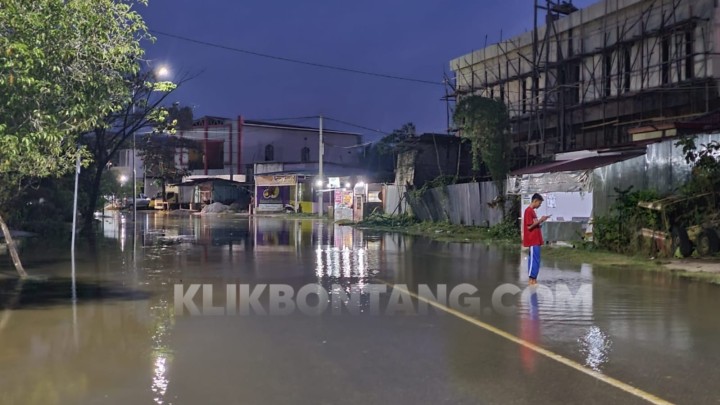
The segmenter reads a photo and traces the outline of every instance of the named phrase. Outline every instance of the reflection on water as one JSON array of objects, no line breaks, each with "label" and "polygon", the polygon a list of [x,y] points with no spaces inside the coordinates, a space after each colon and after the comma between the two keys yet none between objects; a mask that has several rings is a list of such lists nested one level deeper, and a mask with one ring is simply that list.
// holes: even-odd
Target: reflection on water
[{"label": "reflection on water", "polygon": [[581,351],[585,356],[585,365],[596,371],[600,371],[600,367],[609,360],[610,351],[612,343],[607,335],[596,326],[591,326],[585,335],[580,338],[579,341],[581,347]]},{"label": "reflection on water", "polygon": [[154,394],[154,401],[158,404],[165,404],[165,397],[169,383],[169,370],[173,356],[173,352],[167,341],[172,331],[172,327],[174,320],[174,315],[171,309],[173,305],[167,299],[161,298],[158,303],[151,308],[151,315],[155,321],[154,332],[152,338],[153,344],[152,353],[154,368],[151,389]]},{"label": "reflection on water", "polygon": [[[410,286],[469,283],[477,287],[483,303],[489,302],[494,288],[510,282],[524,292],[515,296],[517,313],[482,319],[526,341],[562,354],[592,369],[612,374],[613,368],[635,362],[677,378],[691,366],[703,370],[703,379],[720,378],[713,365],[720,361],[716,348],[720,327],[714,320],[714,309],[720,305],[720,296],[712,286],[681,283],[666,276],[623,269],[595,270],[590,266],[570,266],[544,261],[537,287],[527,289],[526,258],[518,249],[505,249],[483,244],[449,244],[395,234],[372,233],[317,220],[285,220],[280,218],[174,217],[163,213],[139,212],[138,237],[134,239],[134,225],[119,216],[102,219],[105,240],[96,251],[83,247],[78,251],[77,305],[73,306],[69,266],[64,255],[51,262],[47,252],[27,253],[29,260],[41,256],[45,260],[30,267],[33,274],[45,277],[21,282],[0,279],[0,403],[45,404],[78,403],[180,403],[192,393],[192,388],[177,381],[220,378],[212,373],[192,372],[212,370],[217,366],[208,359],[221,359],[239,349],[234,342],[251,333],[263,334],[246,325],[247,319],[222,320],[206,324],[207,319],[175,318],[173,307],[173,285],[177,283],[256,283],[314,284],[329,291],[335,309],[368,308],[367,285],[382,281]],[[384,327],[413,326],[396,342],[412,342],[422,335],[421,354],[440,356],[434,364],[455,369],[474,382],[470,369],[461,367],[473,338],[468,328],[437,329],[437,319],[420,317],[384,318]],[[301,342],[306,334],[325,338],[327,319],[311,323],[318,329],[292,335],[295,329],[283,325],[268,340],[287,334],[296,339],[274,346],[290,355],[313,347],[317,342]],[[510,364],[536,376],[544,371],[541,360],[534,351],[513,346],[510,354],[519,357]],[[200,337],[239,331],[223,345],[198,348],[190,330],[201,330]],[[335,335],[334,339],[372,348],[357,335]],[[187,358],[186,352],[202,351],[203,356]],[[362,319],[366,328],[376,327],[372,319]],[[662,359],[652,355],[655,351],[665,353]],[[392,345],[402,352],[402,344]],[[282,367],[292,367],[292,360]]]},{"label": "reflection on water", "polygon": [[[530,294],[523,294],[527,298],[522,300],[524,313],[520,315],[520,337],[525,341],[535,345],[540,345],[541,334],[540,321],[540,313],[538,301],[538,294],[537,289],[533,286],[528,290]],[[526,373],[534,373],[536,366],[536,359],[538,355],[535,351],[525,346],[519,346],[523,368]]]}]

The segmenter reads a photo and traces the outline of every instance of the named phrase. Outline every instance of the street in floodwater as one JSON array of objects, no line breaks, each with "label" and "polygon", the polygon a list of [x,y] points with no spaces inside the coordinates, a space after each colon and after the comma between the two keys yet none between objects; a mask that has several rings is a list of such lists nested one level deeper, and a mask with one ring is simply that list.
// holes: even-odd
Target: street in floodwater
[{"label": "street in floodwater", "polygon": [[[76,279],[72,281],[69,251],[27,248],[22,253],[32,279],[21,282],[13,279],[9,260],[4,258],[0,290],[0,403],[5,404],[236,404],[509,403],[643,403],[664,401],[695,404],[720,402],[720,344],[720,287],[675,279],[665,273],[565,265],[544,261],[538,288],[527,288],[526,259],[518,248],[502,248],[486,244],[441,243],[421,238],[356,230],[312,219],[179,217],[139,212],[138,239],[133,239],[134,225],[117,217],[104,218],[102,236],[93,247],[85,243],[77,249]],[[317,294],[273,303],[272,288],[294,294],[309,286]],[[240,310],[243,293],[258,291],[249,311]],[[440,309],[427,304],[428,290],[443,302]],[[301,309],[305,307],[325,309],[313,315]]]}]

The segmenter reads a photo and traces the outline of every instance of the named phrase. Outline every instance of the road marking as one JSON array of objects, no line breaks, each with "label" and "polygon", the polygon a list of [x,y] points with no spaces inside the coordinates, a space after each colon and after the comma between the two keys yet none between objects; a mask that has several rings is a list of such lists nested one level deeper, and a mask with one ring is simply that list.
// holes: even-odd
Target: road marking
[{"label": "road marking", "polygon": [[415,298],[454,316],[473,324],[485,330],[536,352],[544,356],[574,369],[621,390],[654,404],[672,404],[672,403],[640,389],[596,371],[590,369],[570,359],[517,337],[500,329],[461,312],[448,307],[430,299],[420,296],[406,289],[394,285],[388,282],[377,280],[395,289],[397,289]]}]

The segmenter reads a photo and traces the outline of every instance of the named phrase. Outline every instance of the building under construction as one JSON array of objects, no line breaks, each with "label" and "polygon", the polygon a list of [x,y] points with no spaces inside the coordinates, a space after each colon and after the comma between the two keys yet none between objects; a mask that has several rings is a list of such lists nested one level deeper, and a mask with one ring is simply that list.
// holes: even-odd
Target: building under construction
[{"label": "building under construction", "polygon": [[[502,100],[509,108],[515,157],[518,165],[528,165],[560,152],[613,147],[640,140],[641,136],[630,134],[634,129],[690,120],[718,108],[719,102],[717,80],[720,76],[720,55],[714,45],[720,42],[720,7],[717,0],[605,0],[580,11],[570,2],[545,1],[535,0],[535,23],[532,31],[450,61],[455,78],[453,99],[458,100],[470,95],[479,95]],[[662,136],[674,134],[661,131]]]}]

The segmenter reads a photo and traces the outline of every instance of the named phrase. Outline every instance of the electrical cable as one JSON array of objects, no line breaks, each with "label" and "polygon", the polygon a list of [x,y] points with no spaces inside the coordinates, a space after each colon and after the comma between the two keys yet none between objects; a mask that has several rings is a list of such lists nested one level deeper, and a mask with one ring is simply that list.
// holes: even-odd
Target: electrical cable
[{"label": "electrical cable", "polygon": [[234,47],[219,44],[195,39],[174,34],[153,30],[148,30],[152,33],[163,36],[207,46],[260,57],[288,62],[329,69],[364,75],[418,83],[429,85],[446,86],[441,82],[436,82],[427,80],[404,77],[380,73],[372,72],[356,69],[324,64],[262,53]]}]

